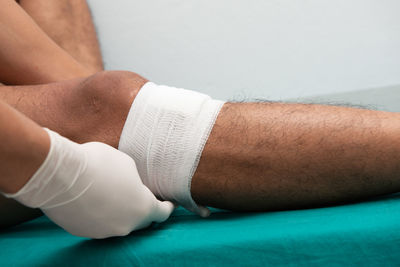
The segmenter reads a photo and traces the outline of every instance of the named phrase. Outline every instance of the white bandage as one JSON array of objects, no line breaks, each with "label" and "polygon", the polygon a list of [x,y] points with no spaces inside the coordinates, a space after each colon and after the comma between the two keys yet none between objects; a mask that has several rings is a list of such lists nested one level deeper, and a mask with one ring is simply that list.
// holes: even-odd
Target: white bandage
[{"label": "white bandage", "polygon": [[212,99],[207,95],[192,91],[165,86],[161,86],[148,82],[141,88],[132,105],[122,132],[119,145],[119,149],[129,155],[135,160],[140,176],[144,183],[155,195],[164,200],[168,200],[178,203],[187,209],[204,217],[209,216],[209,210],[196,204],[190,194],[191,181],[200,159],[201,154],[219,112],[224,102]]}]

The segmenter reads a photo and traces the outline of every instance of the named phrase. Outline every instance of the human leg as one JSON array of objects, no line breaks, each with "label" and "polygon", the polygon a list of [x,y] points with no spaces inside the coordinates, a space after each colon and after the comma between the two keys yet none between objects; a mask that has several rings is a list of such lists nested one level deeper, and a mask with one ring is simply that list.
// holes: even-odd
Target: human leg
[{"label": "human leg", "polygon": [[[173,200],[191,210],[204,214],[195,203],[229,209],[258,211],[280,209],[305,208],[358,200],[368,197],[397,192],[400,185],[397,178],[400,170],[398,166],[400,142],[396,138],[400,132],[399,113],[393,113],[324,105],[277,103],[226,103],[220,113],[197,166],[198,148],[202,148],[203,142],[197,137],[207,133],[211,128],[203,128],[204,123],[212,127],[212,118],[203,117],[204,107],[212,107],[212,101],[199,94],[195,96],[186,90],[156,85],[149,83],[141,89],[132,107],[122,134],[119,148],[134,158],[143,181],[155,194],[163,199]],[[192,180],[191,170],[197,167]]]},{"label": "human leg", "polygon": [[228,209],[256,211],[307,208],[360,200],[369,197],[398,192],[400,188],[400,153],[400,113],[395,113],[353,108],[308,104],[260,103],[226,103],[221,111],[208,140],[192,182],[191,193],[197,203]]},{"label": "human leg", "polygon": [[[400,142],[397,137],[400,132],[400,114],[396,113],[330,106],[276,103],[226,103],[221,110],[201,156],[200,161],[192,180],[191,193],[197,203],[226,209],[261,211],[310,207],[323,204],[332,204],[360,199],[399,191],[400,183],[398,177],[400,169],[399,164]],[[146,80],[134,73],[104,72],[87,79],[40,86],[29,92],[21,93],[29,87],[10,87],[19,90],[3,92],[3,99],[34,120],[78,142],[91,141],[101,141],[117,147],[122,129],[131,104]],[[69,96],[57,94],[57,90],[61,92],[71,92]],[[36,91],[37,97],[35,101],[30,100]],[[42,105],[42,109],[36,110]]]},{"label": "human leg", "polygon": [[92,19],[86,0],[61,0],[57,1],[41,0],[34,1],[26,0],[20,0],[19,4],[33,19],[47,35],[79,62],[87,69],[93,73],[104,70],[99,46],[94,25]]},{"label": "human leg", "polygon": [[[396,137],[400,132],[400,114],[395,113],[343,107],[306,104],[264,103],[226,103],[220,113],[203,151],[199,165],[193,177],[192,194],[196,201],[202,204],[233,209],[264,210],[292,208],[354,200],[364,197],[397,192],[399,188],[398,175],[400,170],[399,161],[400,140]],[[106,142],[116,147],[131,103],[146,80],[133,73],[106,72],[70,86],[80,89],[71,91],[71,97],[62,97],[64,107],[59,104],[37,111],[36,107],[45,93],[38,93],[38,99],[30,103],[31,92],[27,94],[24,101],[11,104],[34,120],[80,142],[91,140]],[[43,103],[58,103],[59,93],[48,93]],[[68,83],[60,83],[52,86],[61,86],[60,91],[69,91],[62,88]],[[83,93],[84,97],[77,95],[73,96],[74,91]],[[78,109],[82,101],[86,101],[83,109]],[[71,116],[70,111],[76,111],[76,115]],[[57,113],[58,109],[65,111]]]}]

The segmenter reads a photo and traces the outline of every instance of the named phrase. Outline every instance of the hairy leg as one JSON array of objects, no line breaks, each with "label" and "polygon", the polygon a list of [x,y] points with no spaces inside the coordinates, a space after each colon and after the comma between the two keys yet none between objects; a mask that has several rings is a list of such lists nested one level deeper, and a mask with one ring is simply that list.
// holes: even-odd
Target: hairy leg
[{"label": "hairy leg", "polygon": [[60,0],[56,1],[48,0],[38,0],[34,1],[28,0],[20,0],[19,4],[34,20],[47,35],[79,62],[88,70],[93,73],[103,70],[103,65],[99,46],[94,25],[92,19],[86,0]]},{"label": "hairy leg", "polygon": [[214,127],[203,152],[199,165],[192,181],[192,195],[195,201],[201,204],[227,209],[253,211],[307,208],[360,200],[369,197],[398,192],[400,187],[400,114],[387,112],[332,106],[307,104],[263,103],[226,103],[223,108]]},{"label": "hairy leg", "polygon": [[[198,167],[192,181],[192,196],[199,204],[235,210],[262,211],[301,208],[351,201],[373,196],[398,192],[400,188],[400,138],[400,113],[395,113],[343,107],[303,104],[267,103],[226,103],[222,109],[205,147]],[[132,101],[146,80],[138,75],[127,72],[103,72],[86,79],[33,87],[11,87],[7,90],[0,90],[0,96],[7,102],[43,126],[48,127],[78,142],[93,141],[101,141],[117,147],[121,131]]]}]

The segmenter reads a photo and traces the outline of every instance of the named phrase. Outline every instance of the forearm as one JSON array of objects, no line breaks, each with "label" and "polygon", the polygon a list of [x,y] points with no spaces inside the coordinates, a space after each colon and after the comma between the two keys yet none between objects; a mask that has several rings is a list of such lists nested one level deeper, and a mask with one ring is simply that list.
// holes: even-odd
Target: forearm
[{"label": "forearm", "polygon": [[10,84],[32,84],[45,83],[90,75],[88,71],[52,40],[48,37],[14,0],[0,0],[1,7],[0,12],[0,38],[2,41],[0,44],[0,81]]},{"label": "forearm", "polygon": [[329,204],[360,199],[366,197],[397,192],[400,188],[400,114],[331,106],[271,103],[227,103],[222,109],[206,145],[192,183],[192,196],[199,203],[224,208],[243,210],[269,210],[308,207],[323,204]]},{"label": "forearm", "polygon": [[49,139],[47,133],[38,125],[3,102],[0,102],[0,178],[0,191],[7,193],[15,193],[24,185],[40,166],[46,157],[49,149]]}]

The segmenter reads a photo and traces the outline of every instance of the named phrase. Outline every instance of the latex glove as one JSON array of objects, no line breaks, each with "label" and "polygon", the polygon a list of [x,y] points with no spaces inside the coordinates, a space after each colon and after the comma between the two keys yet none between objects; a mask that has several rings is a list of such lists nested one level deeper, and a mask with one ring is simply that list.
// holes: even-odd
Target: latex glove
[{"label": "latex glove", "polygon": [[163,222],[168,218],[174,209],[174,205],[169,201],[160,202],[142,182],[137,171],[135,163],[129,156],[105,144],[97,142],[86,143],[81,145],[73,142],[47,129],[51,140],[51,147],[46,159],[28,182],[16,194],[4,194],[15,199],[28,207],[39,208],[54,222],[73,235],[94,238],[105,238],[115,236],[124,236],[135,230],[147,227],[153,222]]}]

